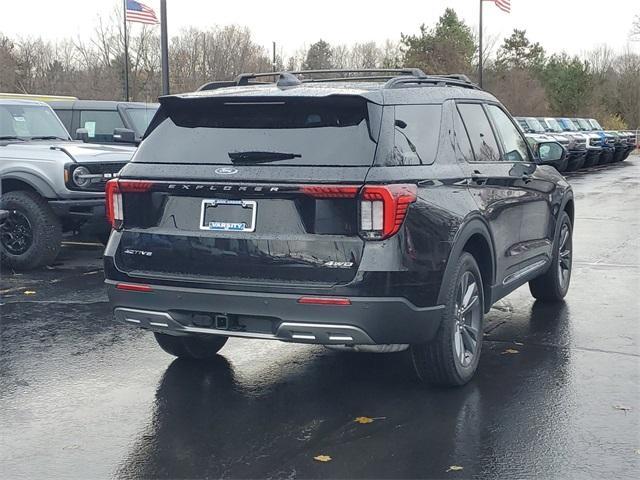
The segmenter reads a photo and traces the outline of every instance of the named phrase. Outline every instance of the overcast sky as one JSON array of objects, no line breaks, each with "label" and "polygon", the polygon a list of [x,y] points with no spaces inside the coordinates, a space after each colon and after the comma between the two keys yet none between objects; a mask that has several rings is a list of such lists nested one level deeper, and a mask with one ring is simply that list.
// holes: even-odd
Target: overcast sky
[{"label": "overcast sky", "polygon": [[[372,40],[382,42],[387,38],[398,40],[401,32],[415,33],[421,23],[433,25],[447,6],[453,7],[472,28],[477,29],[478,22],[479,0],[317,0],[313,1],[287,0],[167,0],[169,34],[177,33],[181,28],[192,26],[201,28],[232,23],[249,26],[257,42],[271,49],[271,41],[276,41],[285,57],[304,45],[308,45],[321,38],[333,44]],[[619,51],[628,44],[628,36],[634,15],[640,14],[640,0],[511,0],[512,6],[511,14],[504,13],[488,1],[484,3],[485,36],[505,37],[514,28],[526,29],[530,39],[541,43],[547,51],[554,52],[565,50],[573,54],[579,54],[599,45],[606,44]],[[0,33],[12,36],[41,36],[52,39],[74,36],[89,37],[99,14],[108,15],[117,7],[122,8],[122,0],[24,0],[18,1],[0,0]],[[149,6],[159,11],[160,0],[142,0]],[[633,51],[640,52],[640,42],[630,43]]]}]

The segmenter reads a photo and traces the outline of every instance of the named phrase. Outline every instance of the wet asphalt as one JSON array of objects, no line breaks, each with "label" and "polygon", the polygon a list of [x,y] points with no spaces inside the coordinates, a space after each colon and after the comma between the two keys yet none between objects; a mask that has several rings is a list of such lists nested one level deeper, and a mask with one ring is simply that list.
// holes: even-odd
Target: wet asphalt
[{"label": "wet asphalt", "polygon": [[[0,409],[0,478],[406,478],[639,478],[640,462],[640,155],[620,164],[569,175],[577,196],[572,287],[565,303],[546,305],[534,301],[525,286],[496,304],[487,317],[484,349],[476,379],[461,389],[439,389],[422,386],[414,379],[406,353],[381,355],[333,352],[322,347],[253,340],[230,340],[215,361],[201,365],[173,359],[157,347],[151,333],[113,323],[104,292],[99,246],[67,244],[54,267],[20,275],[3,270],[1,282]],[[353,420],[361,415],[375,420],[364,425]],[[314,460],[318,454],[332,457],[327,463]]]}]

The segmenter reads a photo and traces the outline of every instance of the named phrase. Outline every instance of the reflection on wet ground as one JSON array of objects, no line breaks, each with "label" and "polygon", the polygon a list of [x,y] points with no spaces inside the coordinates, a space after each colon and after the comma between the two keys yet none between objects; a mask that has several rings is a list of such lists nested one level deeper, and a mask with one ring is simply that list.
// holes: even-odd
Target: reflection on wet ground
[{"label": "reflection on wet ground", "polygon": [[[173,359],[156,347],[150,334],[112,323],[103,292],[98,248],[68,245],[54,268],[17,276],[3,271],[0,370],[1,477],[10,478],[102,478],[106,477],[215,478],[299,477],[362,478],[469,477],[634,478],[640,468],[640,352],[639,251],[639,161],[571,178],[577,193],[576,262],[571,291],[566,302],[548,306],[534,301],[524,287],[497,304],[487,317],[485,348],[476,380],[461,389],[433,389],[416,384],[406,354],[377,355],[336,352],[319,347],[259,341],[231,340],[215,361],[200,365]],[[319,463],[312,458],[321,454],[332,456],[331,462]],[[375,419],[367,425],[353,422],[360,415]],[[452,464],[464,467],[460,472],[445,472]]]}]

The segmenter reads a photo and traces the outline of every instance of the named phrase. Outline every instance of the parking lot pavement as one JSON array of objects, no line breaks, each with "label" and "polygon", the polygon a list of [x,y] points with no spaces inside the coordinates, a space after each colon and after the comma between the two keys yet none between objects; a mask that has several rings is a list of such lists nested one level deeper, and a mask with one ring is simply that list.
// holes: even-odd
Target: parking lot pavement
[{"label": "parking lot pavement", "polygon": [[[310,477],[441,478],[636,478],[640,468],[640,156],[636,156],[623,163],[569,176],[576,192],[575,262],[571,289],[566,302],[553,306],[536,303],[523,287],[495,305],[487,318],[485,347],[476,379],[463,388],[443,390],[420,386],[413,379],[406,354],[381,355],[338,353],[319,347],[250,340],[230,340],[216,361],[202,365],[174,360],[159,349],[149,333],[113,323],[103,290],[99,246],[66,244],[57,264],[45,270],[17,275],[4,271],[0,285],[2,320],[0,355],[0,477],[9,478],[202,478]],[[353,420],[363,415],[375,421],[361,425]],[[331,461],[315,461],[317,455],[328,455]]]}]

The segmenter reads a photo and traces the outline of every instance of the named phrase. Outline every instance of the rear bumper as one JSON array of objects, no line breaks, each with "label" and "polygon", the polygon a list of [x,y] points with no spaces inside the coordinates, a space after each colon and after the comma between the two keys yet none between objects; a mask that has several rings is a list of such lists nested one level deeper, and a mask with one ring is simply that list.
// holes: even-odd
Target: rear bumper
[{"label": "rear bumper", "polygon": [[162,333],[176,335],[204,334],[277,340],[300,343],[325,344],[411,344],[427,342],[433,338],[440,324],[444,306],[416,307],[404,298],[350,297],[351,305],[311,305],[298,303],[300,295],[153,286],[151,292],[140,292],[120,290],[115,287],[116,282],[107,280],[107,290],[116,320],[132,325]]}]

